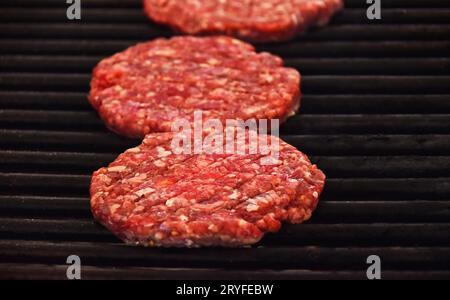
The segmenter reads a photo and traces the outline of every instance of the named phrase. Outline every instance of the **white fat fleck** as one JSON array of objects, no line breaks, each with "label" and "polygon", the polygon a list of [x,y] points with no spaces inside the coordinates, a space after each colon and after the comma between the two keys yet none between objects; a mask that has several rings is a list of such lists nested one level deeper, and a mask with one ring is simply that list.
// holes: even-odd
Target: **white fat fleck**
[{"label": "white fat fleck", "polygon": [[98,198],[100,198],[103,194],[103,192],[99,192],[95,194],[91,199],[92,204],[95,204],[97,202]]},{"label": "white fat fleck", "polygon": [[250,166],[255,170],[258,170],[260,167],[258,164],[254,163]]},{"label": "white fat fleck", "polygon": [[317,192],[314,192],[313,195],[314,198],[318,198],[318,196],[319,196]]},{"label": "white fat fleck", "polygon": [[220,61],[216,59],[212,58],[211,58],[206,62],[211,65],[216,65],[220,63]]},{"label": "white fat fleck", "polygon": [[161,168],[166,166],[165,162],[161,160],[156,160],[154,163],[155,166],[160,167],[161,167]]},{"label": "white fat fleck", "polygon": [[248,108],[243,108],[242,111],[247,114],[253,114],[262,110],[263,110],[264,106],[260,105],[256,105]]},{"label": "white fat fleck", "polygon": [[248,212],[252,212],[257,211],[259,210],[259,206],[254,204],[249,204],[246,209],[247,209]]},{"label": "white fat fleck", "polygon": [[167,151],[162,147],[157,147],[158,157],[161,158],[167,157],[171,155],[172,153],[173,152]]},{"label": "white fat fleck", "polygon": [[279,165],[283,162],[282,161],[272,156],[268,156],[266,157],[262,157],[260,161],[261,161],[261,165],[267,166],[274,165]]},{"label": "white fat fleck", "polygon": [[126,152],[131,153],[139,153],[140,152],[140,148],[138,147],[134,148],[132,148],[127,150]]},{"label": "white fat fleck", "polygon": [[127,169],[127,167],[125,166],[117,166],[113,167],[109,167],[108,170],[110,172],[121,172]]},{"label": "white fat fleck", "polygon": [[163,239],[163,234],[161,232],[157,232],[155,235],[155,239],[158,240],[158,241]]},{"label": "white fat fleck", "polygon": [[147,175],[145,174],[137,174],[136,176],[128,180],[128,182],[133,183],[139,183],[144,181],[147,177]]},{"label": "white fat fleck", "polygon": [[154,189],[150,188],[147,188],[140,190],[134,193],[138,196],[141,197],[147,194],[149,194],[155,191]]},{"label": "white fat fleck", "polygon": [[267,82],[268,83],[270,83],[274,81],[274,77],[269,74],[262,74],[261,77],[261,79]]},{"label": "white fat fleck", "polygon": [[175,199],[170,199],[168,200],[167,200],[165,204],[166,204],[166,206],[170,207],[174,206],[175,202]]},{"label": "white fat fleck", "polygon": [[258,201],[258,198],[252,198],[247,201],[249,204],[257,205]]},{"label": "white fat fleck", "polygon": [[189,220],[187,216],[183,215],[180,215],[179,218],[180,221],[185,222]]},{"label": "white fat fleck", "polygon": [[189,247],[193,245],[195,243],[191,240],[187,239],[186,242],[186,246]]},{"label": "white fat fleck", "polygon": [[208,229],[213,232],[217,232],[218,231],[218,227],[216,225],[212,224],[210,225],[209,225]]},{"label": "white fat fleck", "polygon": [[239,195],[240,194],[238,190],[234,190],[232,194],[229,195],[229,199],[232,200],[237,200]]},{"label": "white fat fleck", "polygon": [[222,78],[224,79],[217,79],[216,82],[218,85],[222,85],[222,86],[226,84],[228,81],[228,79],[226,78]]},{"label": "white fat fleck", "polygon": [[135,212],[141,212],[145,210],[145,207],[143,206],[137,206],[134,211]]},{"label": "white fat fleck", "polygon": [[106,175],[103,175],[100,177],[102,181],[108,184],[111,183],[112,179],[111,181],[111,178]]},{"label": "white fat fleck", "polygon": [[119,204],[115,204],[111,206],[110,211],[113,215],[116,211],[117,211],[120,206]]},{"label": "white fat fleck", "polygon": [[248,224],[245,220],[241,219],[241,221],[240,219],[238,225],[243,228],[244,227]]},{"label": "white fat fleck", "polygon": [[263,204],[267,204],[268,202],[268,200],[263,198],[264,199],[260,199],[259,202],[261,202]]},{"label": "white fat fleck", "polygon": [[154,54],[161,56],[171,56],[175,54],[176,54],[175,50],[166,48],[167,49],[158,49],[154,51]]}]

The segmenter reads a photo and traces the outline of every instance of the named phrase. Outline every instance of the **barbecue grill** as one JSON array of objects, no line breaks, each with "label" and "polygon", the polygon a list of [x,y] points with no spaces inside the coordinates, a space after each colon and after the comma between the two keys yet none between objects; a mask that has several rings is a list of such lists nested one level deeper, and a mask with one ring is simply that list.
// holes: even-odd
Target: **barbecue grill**
[{"label": "barbecue grill", "polygon": [[257,247],[246,249],[149,249],[126,246],[94,221],[90,213],[88,191],[91,172],[108,164],[122,151],[140,142],[119,137],[107,130],[86,100],[91,70],[99,60],[138,42],[172,34],[169,30],[151,23],[142,13],[140,0],[82,0],[82,21],[67,21],[65,0],[2,0],[0,7],[0,277],[12,279],[66,279],[66,257],[75,253],[82,259],[82,279],[365,279],[369,255],[378,255],[382,263],[382,278],[387,279],[450,279],[450,2],[437,0],[382,0],[382,20],[367,20],[365,0],[345,0],[347,8],[328,27],[313,31],[292,42],[257,46],[261,50],[266,50],[284,57],[287,65],[298,68],[302,72],[304,97],[301,112],[281,128],[282,138],[311,156],[329,178],[319,206],[311,221],[304,225],[284,226],[280,233],[267,236]]}]

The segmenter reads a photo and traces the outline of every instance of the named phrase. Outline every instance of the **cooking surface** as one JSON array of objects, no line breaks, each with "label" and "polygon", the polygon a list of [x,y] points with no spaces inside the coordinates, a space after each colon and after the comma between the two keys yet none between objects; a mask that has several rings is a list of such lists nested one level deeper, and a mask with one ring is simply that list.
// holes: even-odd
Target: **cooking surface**
[{"label": "cooking surface", "polygon": [[303,76],[303,105],[300,113],[282,127],[282,137],[311,157],[328,176],[327,186],[313,219],[306,224],[284,227],[280,233],[267,236],[256,249],[150,249],[127,247],[94,222],[90,214],[88,190],[91,172],[111,162],[117,154],[139,142],[121,138],[107,131],[86,100],[91,71],[98,61],[137,42],[170,35],[170,31],[150,23],[141,12],[140,0],[82,0],[82,21],[67,21],[65,1],[49,0],[0,1],[0,278],[65,278],[67,256],[75,254],[82,258],[82,278],[228,279],[246,279],[365,278],[368,255],[380,255],[384,278],[450,278],[450,2],[433,0],[383,0],[382,21],[367,21],[364,0],[346,0],[347,8],[329,27],[311,32],[294,42],[259,46],[259,50],[268,50],[285,58],[287,65],[298,68]]}]

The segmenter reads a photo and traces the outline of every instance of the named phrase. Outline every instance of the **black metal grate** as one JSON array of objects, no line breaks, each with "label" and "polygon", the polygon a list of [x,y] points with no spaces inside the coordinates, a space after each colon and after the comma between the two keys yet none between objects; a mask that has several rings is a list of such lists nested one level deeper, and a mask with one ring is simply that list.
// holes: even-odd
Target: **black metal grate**
[{"label": "black metal grate", "polygon": [[0,7],[0,278],[65,278],[67,255],[78,254],[83,262],[83,278],[246,279],[365,278],[367,256],[374,254],[381,256],[384,278],[450,278],[450,2],[435,0],[383,0],[383,20],[371,22],[365,18],[365,0],[346,0],[347,9],[328,27],[310,33],[291,43],[259,46],[260,50],[268,50],[284,57],[288,65],[297,67],[304,76],[302,112],[282,127],[283,138],[311,156],[329,176],[327,187],[312,221],[301,226],[287,226],[278,234],[268,236],[257,249],[144,249],[125,246],[93,221],[89,209],[88,188],[91,172],[113,160],[116,154],[140,142],[123,139],[107,131],[86,101],[91,68],[101,59],[139,41],[170,34],[168,30],[151,24],[142,14],[140,0],[83,0],[82,22],[65,20],[65,0],[2,0]]}]

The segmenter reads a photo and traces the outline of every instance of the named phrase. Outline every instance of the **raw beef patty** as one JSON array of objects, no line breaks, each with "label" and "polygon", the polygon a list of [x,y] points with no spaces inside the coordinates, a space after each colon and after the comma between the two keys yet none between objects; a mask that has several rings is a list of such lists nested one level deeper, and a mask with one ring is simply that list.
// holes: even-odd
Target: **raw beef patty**
[{"label": "raw beef patty", "polygon": [[[272,138],[279,143],[278,159],[271,157],[271,164],[261,163],[269,156],[260,151],[250,153],[249,146],[245,145],[245,154],[174,154],[172,144],[174,133],[149,134],[139,147],[128,150],[117,158],[109,167],[103,168],[94,173],[91,184],[91,207],[95,218],[120,238],[129,244],[156,247],[191,247],[214,246],[235,247],[255,244],[268,232],[275,232],[279,230],[282,222],[299,223],[309,219],[317,204],[324,185],[325,176],[316,166],[311,164],[307,157],[295,148],[275,137]],[[265,135],[256,135],[260,142],[269,138]]]},{"label": "raw beef patty", "polygon": [[188,34],[227,34],[251,41],[258,42],[283,41],[291,39],[311,27],[325,25],[337,11],[343,8],[343,0],[220,0],[144,0],[144,11],[155,22],[171,26],[176,30]]},{"label": "raw beef patty", "polygon": [[253,46],[235,39],[221,36],[204,38],[192,37],[178,37],[170,39],[158,39],[150,42],[139,44],[100,62],[94,71],[89,98],[90,102],[110,129],[122,135],[133,138],[143,138],[146,134],[154,132],[170,132],[174,121],[181,119],[193,122],[195,110],[203,112],[203,120],[218,119],[224,123],[228,119],[279,119],[284,120],[295,113],[299,106],[300,98],[300,74],[294,69],[284,67],[281,58],[267,53],[256,53]]}]

